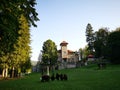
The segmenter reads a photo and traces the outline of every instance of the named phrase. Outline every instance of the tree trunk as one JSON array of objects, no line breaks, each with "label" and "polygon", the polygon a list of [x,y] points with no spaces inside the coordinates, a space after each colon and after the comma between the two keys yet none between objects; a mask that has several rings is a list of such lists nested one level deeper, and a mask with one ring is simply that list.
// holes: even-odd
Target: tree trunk
[{"label": "tree trunk", "polygon": [[8,68],[6,68],[5,71],[5,77],[8,77]]},{"label": "tree trunk", "polygon": [[54,73],[55,69],[55,67],[56,66],[52,65],[52,73]]},{"label": "tree trunk", "polygon": [[14,66],[12,69],[12,78],[14,78]]},{"label": "tree trunk", "polygon": [[49,66],[47,66],[47,75],[49,75]]},{"label": "tree trunk", "polygon": [[7,78],[8,76],[8,68],[4,68],[2,72],[2,76],[3,78]]},{"label": "tree trunk", "polygon": [[3,69],[2,72],[2,77],[5,77],[5,69]]}]

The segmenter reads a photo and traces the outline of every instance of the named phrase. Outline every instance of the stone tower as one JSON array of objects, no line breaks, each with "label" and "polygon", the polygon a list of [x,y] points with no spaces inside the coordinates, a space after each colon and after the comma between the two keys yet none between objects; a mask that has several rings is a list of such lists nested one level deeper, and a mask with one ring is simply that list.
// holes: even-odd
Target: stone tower
[{"label": "stone tower", "polygon": [[68,57],[68,53],[67,48],[68,43],[65,41],[64,41],[60,43],[61,49],[61,56],[63,61],[64,59],[64,62],[66,62]]}]

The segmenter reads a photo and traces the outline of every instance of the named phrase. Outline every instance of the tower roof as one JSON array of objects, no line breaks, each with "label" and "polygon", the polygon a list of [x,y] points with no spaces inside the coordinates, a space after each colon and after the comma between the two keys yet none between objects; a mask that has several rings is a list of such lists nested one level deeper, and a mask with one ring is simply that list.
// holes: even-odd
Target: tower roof
[{"label": "tower roof", "polygon": [[62,41],[60,44],[60,46],[66,46],[68,43],[66,41]]}]

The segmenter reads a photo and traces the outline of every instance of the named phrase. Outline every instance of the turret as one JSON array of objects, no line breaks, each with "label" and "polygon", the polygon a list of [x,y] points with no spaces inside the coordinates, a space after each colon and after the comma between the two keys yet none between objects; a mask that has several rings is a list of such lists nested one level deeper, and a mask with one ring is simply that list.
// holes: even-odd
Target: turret
[{"label": "turret", "polygon": [[61,49],[61,53],[62,59],[66,61],[68,56],[67,45],[69,44],[65,41],[64,41],[60,43]]}]

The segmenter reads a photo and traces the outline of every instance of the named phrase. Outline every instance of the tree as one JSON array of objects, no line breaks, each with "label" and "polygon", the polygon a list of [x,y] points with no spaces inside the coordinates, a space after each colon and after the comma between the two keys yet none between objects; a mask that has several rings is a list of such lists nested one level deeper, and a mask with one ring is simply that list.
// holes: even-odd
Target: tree
[{"label": "tree", "polygon": [[[16,44],[14,44],[14,46],[15,50],[10,54],[13,54],[13,56],[11,60],[13,60],[10,62],[16,62],[13,64],[16,64],[11,66],[15,68],[18,70],[19,69],[23,70],[23,68],[25,64],[27,61],[28,59],[29,61],[31,49],[30,46],[30,34],[29,25],[26,19],[22,14],[19,20],[20,25],[21,24],[19,27],[20,29],[18,33],[19,33],[19,36]],[[24,69],[25,71],[25,68]]]},{"label": "tree", "polygon": [[82,48],[79,49],[80,53],[81,60],[86,60],[89,54],[90,54],[88,50],[88,46],[85,46],[82,50]]},{"label": "tree", "polygon": [[88,46],[85,46],[83,49],[83,57],[85,60],[88,56],[90,54],[88,50]]},{"label": "tree", "polygon": [[93,48],[94,50],[93,45],[94,39],[94,35],[92,27],[90,23],[88,23],[86,29],[86,40],[88,43],[88,48],[90,53],[92,54],[93,52]]},{"label": "tree", "polygon": [[[48,69],[50,64],[52,67],[57,63],[58,54],[57,56],[57,48],[55,44],[52,40],[48,39],[50,40],[45,41],[43,45],[42,58],[42,62],[46,65],[48,66]],[[49,73],[48,72],[48,74],[49,74]]]},{"label": "tree", "polygon": [[39,20],[37,16],[39,14],[35,11],[37,10],[34,8],[36,4],[36,0],[14,0],[16,1],[12,0],[0,0],[0,15],[1,15],[5,16],[0,18],[2,18],[2,20],[6,20],[8,22],[12,20],[12,21],[15,25],[17,23],[14,23],[19,21],[17,19],[21,17],[21,14],[23,14],[27,20],[29,24],[33,24],[31,25],[36,26],[36,23],[35,25],[34,21],[38,21]]},{"label": "tree", "polygon": [[5,55],[4,53],[3,56],[0,56],[0,67],[2,71],[2,75],[5,79],[8,75],[8,55],[10,54]]},{"label": "tree", "polygon": [[24,64],[23,64],[21,69],[23,70],[20,70],[29,74],[31,71],[32,64],[31,63],[30,57],[29,57]]},{"label": "tree", "polygon": [[[13,50],[15,50],[15,46],[14,46],[18,41],[18,39],[21,34],[19,34],[20,27],[21,23],[20,24],[19,20],[21,17],[22,14],[26,19],[30,27],[30,25],[32,25],[36,27],[35,21],[38,21],[39,20],[37,16],[39,14],[36,11],[36,9],[34,7],[36,3],[35,1],[37,0],[0,0],[0,68],[1,68],[3,69],[3,73],[6,72],[6,74],[3,74],[6,78],[7,74],[7,68],[8,70],[10,60],[8,60],[14,56],[15,53],[16,55],[16,58],[20,56],[21,55],[16,54],[17,53]],[[15,62],[11,62],[13,63],[16,63],[17,61],[14,57]],[[22,58],[21,60],[23,60]]]},{"label": "tree", "polygon": [[108,38],[108,42],[109,54],[109,58],[112,63],[116,64],[120,64],[120,54],[119,56],[120,48],[120,28],[117,28],[115,31],[111,32]]},{"label": "tree", "polygon": [[4,54],[2,53],[6,54],[8,52],[12,52],[14,48],[13,44],[15,44],[16,43],[19,36],[19,32],[18,34],[20,24],[18,19],[21,17],[22,14],[26,19],[30,26],[31,25],[36,26],[35,21],[38,21],[39,20],[37,16],[39,14],[35,11],[37,10],[33,7],[36,5],[36,0],[0,0],[0,47],[1,45],[0,50],[0,54]]},{"label": "tree", "polygon": [[[14,46],[14,50],[12,52],[8,52],[1,54],[3,56],[0,56],[1,67],[3,70],[3,74],[5,71],[5,70],[9,68],[12,72],[11,73],[12,75],[10,76],[14,77],[14,73],[15,69],[17,72],[19,68],[19,72],[21,72],[21,70],[24,66],[28,59],[29,59],[31,50],[29,45],[30,43],[30,36],[29,25],[26,19],[22,14],[21,17],[19,19],[20,26],[19,27],[19,31],[18,29],[19,36],[16,43],[14,43],[13,48]],[[5,75],[4,73],[3,75]]]},{"label": "tree", "polygon": [[80,56],[79,59],[82,60],[83,60],[83,49],[81,48],[80,47],[79,52]]},{"label": "tree", "polygon": [[97,58],[102,57],[104,57],[105,58],[107,54],[107,41],[109,33],[108,28],[103,28],[99,29],[96,33],[95,31],[95,39],[94,43],[95,55]]}]

